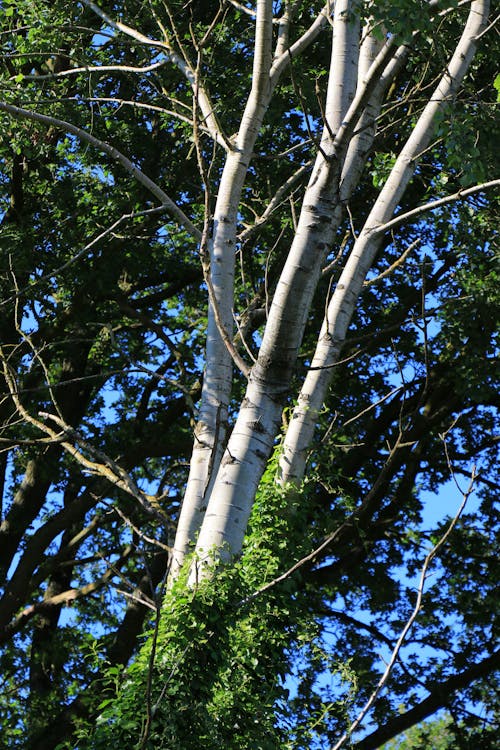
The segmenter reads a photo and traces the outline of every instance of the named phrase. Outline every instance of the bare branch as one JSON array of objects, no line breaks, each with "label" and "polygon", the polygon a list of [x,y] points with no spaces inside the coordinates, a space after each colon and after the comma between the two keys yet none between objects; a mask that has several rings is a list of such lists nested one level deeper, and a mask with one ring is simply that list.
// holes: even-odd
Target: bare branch
[{"label": "bare branch", "polygon": [[117,588],[116,592],[120,594],[126,598],[148,608],[149,609],[155,612],[157,611],[157,607],[150,599],[146,599],[144,596],[140,597],[136,595],[130,593],[124,590]]},{"label": "bare branch", "polygon": [[[70,68],[49,74],[23,75],[23,80],[41,81],[57,79],[83,73],[87,74],[96,72],[99,73],[118,72],[135,73],[144,73],[151,72],[163,67],[169,63],[168,58],[142,67],[123,65],[84,66]],[[19,80],[18,76],[14,76],[9,79],[17,83]]]},{"label": "bare branch", "polygon": [[380,398],[358,413],[353,417],[344,422],[342,426],[345,428],[348,425],[358,420],[362,416],[392,397],[394,395],[402,390],[404,390],[405,386],[401,385],[397,386],[385,395]]},{"label": "bare branch", "polygon": [[[113,20],[110,16],[100,9],[98,5],[90,0],[81,0],[87,6],[107,24],[116,30],[121,32],[147,46],[161,49],[182,73],[194,89],[196,82],[196,77],[192,65],[185,59],[175,52],[167,37],[165,41],[153,40],[122,22]],[[200,87],[198,101],[209,130],[214,140],[226,150],[231,150],[231,144],[222,131],[215,115],[213,106],[205,89]]]},{"label": "bare branch", "polygon": [[349,525],[349,519],[347,520],[324,539],[321,544],[312,551],[303,557],[295,563],[282,574],[267,583],[240,602],[238,606],[245,606],[264,593],[287,579],[299,569],[308,563],[312,562],[319,556],[321,552],[328,548],[331,544]]},{"label": "bare branch", "polygon": [[124,169],[160,201],[166,212],[174,218],[197,240],[201,240],[201,232],[191,221],[170,197],[152,180],[148,177],[122,153],[114,147],[73,124],[55,117],[42,114],[0,101],[0,110],[5,112],[18,119],[26,119],[57,127],[62,129],[110,156],[115,161],[121,164]]},{"label": "bare branch", "polygon": [[122,564],[132,553],[133,547],[129,545],[122,554],[119,561],[114,566],[109,566],[104,574],[94,581],[79,588],[72,588],[26,607],[5,627],[1,637],[2,641],[8,640],[26,624],[30,620],[37,614],[47,611],[48,609],[62,605],[69,605],[78,599],[89,595],[95,592],[104,586],[116,573],[116,565]]},{"label": "bare branch", "polygon": [[[440,681],[431,688],[427,697],[422,701],[404,713],[393,717],[383,725],[367,736],[352,745],[353,750],[377,750],[387,741],[409,728],[417,724],[433,714],[440,709],[447,706],[451,695],[461,689],[468,686],[474,681],[490,674],[499,669],[500,665],[500,651],[496,651],[481,661],[473,664],[462,672],[455,674],[444,680]],[[464,654],[462,659],[466,664],[468,654]]]},{"label": "bare branch", "polygon": [[254,234],[269,220],[274,211],[278,209],[280,205],[287,201],[289,196],[298,182],[309,172],[312,164],[312,159],[297,169],[278,189],[261,216],[256,219],[255,223],[247,228],[241,233],[239,238],[242,243],[246,242]]},{"label": "bare branch", "polygon": [[460,200],[480,192],[495,188],[500,187],[500,178],[482,183],[466,189],[460,190],[455,193],[427,203],[412,210],[398,215],[393,219],[375,228],[372,234],[378,235],[394,229],[414,219],[422,214],[444,205]]},{"label": "bare branch", "polygon": [[83,4],[93,11],[98,16],[108,25],[114,29],[119,31],[134,39],[144,45],[169,50],[169,46],[167,43],[149,38],[136,30],[120,21],[115,21],[107,14],[95,3],[90,0],[81,0]]},{"label": "bare branch", "polygon": [[[82,97],[82,101],[100,104],[110,103],[119,105],[119,108],[123,106],[129,106],[133,108],[142,109],[153,112],[158,112],[162,114],[168,115],[192,126],[193,124],[192,119],[184,115],[177,111],[173,110],[157,105],[135,100],[127,100],[114,97]],[[208,133],[209,129],[201,127],[204,132]],[[171,97],[170,97],[174,103],[179,103]]]},{"label": "bare branch", "polygon": [[430,564],[440,549],[446,542],[456,525],[474,488],[476,480],[476,472],[473,468],[468,488],[463,494],[463,500],[457,512],[445,532],[427,555],[422,567],[415,606],[397,641],[385,670],[376,687],[354,721],[350,725],[348,729],[330,750],[339,750],[353,734],[360,725],[373,705],[386,684],[399,656],[400,650],[421,609],[422,605],[425,584]]},{"label": "bare branch", "polygon": [[227,0],[227,2],[234,6],[236,9],[246,14],[253,19],[255,19],[256,13],[255,11],[245,6],[244,4],[237,2],[237,0]]},{"label": "bare branch", "polygon": [[[128,526],[133,530],[137,537],[147,543],[158,547],[169,554],[172,554],[172,548],[162,542],[158,539],[146,535],[137,525],[133,523],[129,517],[125,515],[121,509],[115,504],[112,509],[124,522]],[[150,502],[153,502],[154,498],[149,497]]]},{"label": "bare branch", "polygon": [[270,73],[271,84],[274,86],[284,69],[288,64],[311,44],[312,44],[327,23],[330,12],[329,4],[326,4],[316,17],[311,25],[298,40],[274,61]]},{"label": "bare branch", "polygon": [[393,263],[386,269],[376,277],[372,279],[366,280],[363,282],[363,286],[365,287],[373,285],[377,283],[391,274],[395,269],[404,264],[405,260],[413,249],[422,241],[418,238],[408,246],[397,260]]},{"label": "bare branch", "polygon": [[[92,474],[96,474],[106,479],[112,484],[136,499],[149,515],[153,516],[169,529],[170,521],[151,501],[150,496],[140,490],[130,474],[103,452],[89,444],[79,433],[58,416],[44,412],[39,413],[40,417],[53,421],[60,429],[59,433],[28,413],[20,401],[14,376],[0,346],[4,376],[16,408],[26,421],[50,437],[54,443],[60,443],[65,450],[79,463]],[[97,460],[91,461],[76,447],[75,443],[80,445],[83,450]]]}]

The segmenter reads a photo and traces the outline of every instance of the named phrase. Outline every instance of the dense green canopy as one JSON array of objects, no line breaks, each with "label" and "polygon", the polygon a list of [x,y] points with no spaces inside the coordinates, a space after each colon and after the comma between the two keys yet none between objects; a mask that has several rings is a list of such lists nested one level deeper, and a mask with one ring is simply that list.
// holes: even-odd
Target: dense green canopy
[{"label": "dense green canopy", "polygon": [[[252,2],[100,2],[101,16],[91,2],[4,0],[1,5],[0,200],[0,477],[1,483],[0,716],[3,747],[41,749],[125,746],[143,748],[333,748],[373,692],[414,605],[420,569],[466,497],[465,509],[430,565],[422,605],[389,680],[351,747],[369,750],[446,707],[463,742],[491,749],[498,706],[495,595],[498,576],[500,253],[498,243],[498,189],[467,190],[498,178],[500,129],[494,84],[499,56],[497,26],[486,29],[456,100],[443,110],[396,213],[456,195],[388,230],[364,286],[310,447],[304,483],[291,489],[275,483],[280,439],[258,488],[242,553],[213,580],[192,589],[183,574],[166,594],[169,555],[187,479],[204,373],[208,299],[199,242],[210,230],[228,143],[238,128],[251,83],[255,28]],[[323,125],[331,40],[328,22],[310,44],[287,62],[260,129],[237,209],[234,347],[249,365],[257,357],[272,299],[293,238]],[[309,366],[328,301],[363,224],[463,32],[468,3],[360,2],[361,26],[372,19],[380,37],[408,44],[407,59],[386,93],[364,170],[345,210],[319,279],[282,413],[283,435]],[[321,10],[321,3],[273,3],[276,17],[292,9],[291,43],[300,38]],[[245,394],[246,378],[235,367],[228,413],[231,426]],[[210,95],[211,115],[200,115],[199,91],[183,64]],[[216,143],[211,117],[222,135]]]}]

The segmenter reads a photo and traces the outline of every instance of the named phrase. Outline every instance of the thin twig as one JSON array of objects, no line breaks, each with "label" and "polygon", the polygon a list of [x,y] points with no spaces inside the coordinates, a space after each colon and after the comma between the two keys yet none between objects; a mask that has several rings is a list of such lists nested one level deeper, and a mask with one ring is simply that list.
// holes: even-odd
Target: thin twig
[{"label": "thin twig", "polygon": [[447,540],[455,527],[474,488],[476,477],[476,471],[473,467],[468,488],[463,494],[463,499],[459,508],[445,532],[426,556],[422,568],[417,593],[417,598],[414,608],[403,629],[397,641],[385,670],[376,687],[361,710],[356,718],[331,750],[339,750],[356,730],[364,719],[387,682],[394,666],[398,659],[400,650],[422,607],[424,589],[429,567],[434,557]]},{"label": "thin twig", "polygon": [[367,287],[377,283],[388,276],[397,268],[403,264],[410,253],[421,241],[419,237],[407,247],[403,252],[399,258],[386,269],[374,278],[373,279],[365,280],[362,286]]},{"label": "thin twig", "polygon": [[373,236],[378,235],[400,226],[415,218],[421,214],[455,201],[468,197],[476,193],[499,187],[500,187],[500,179],[497,179],[481,183],[466,189],[460,190],[455,193],[427,203],[417,207],[407,212],[398,215],[391,220],[377,227],[373,231]]}]

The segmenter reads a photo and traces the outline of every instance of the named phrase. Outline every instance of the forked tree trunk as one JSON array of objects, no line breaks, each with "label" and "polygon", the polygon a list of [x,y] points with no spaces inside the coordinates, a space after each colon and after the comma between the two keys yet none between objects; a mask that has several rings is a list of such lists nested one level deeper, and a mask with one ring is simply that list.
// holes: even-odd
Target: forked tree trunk
[{"label": "forked tree trunk", "polygon": [[284,440],[283,455],[280,462],[282,482],[300,483],[304,474],[307,452],[311,444],[319,411],[326,397],[333,373],[333,366],[338,360],[364,282],[383,239],[384,231],[380,228],[391,219],[415,171],[419,157],[428,146],[433,135],[436,116],[454,97],[469,66],[475,50],[475,39],[485,25],[487,17],[487,3],[481,1],[472,3],[465,29],[447,68],[399,155],[354,245],[331,299],[308,374],[303,385]]},{"label": "forked tree trunk", "polygon": [[170,577],[175,578],[201,526],[226,443],[228,408],[231,391],[233,361],[219,330],[219,324],[231,335],[233,328],[235,250],[238,221],[238,207],[257,137],[274,90],[290,58],[298,54],[316,38],[326,21],[326,14],[320,13],[307,32],[289,50],[288,43],[288,28],[292,17],[286,12],[281,21],[274,56],[272,50],[273,13],[271,0],[260,0],[257,4],[255,43],[252,86],[240,126],[228,152],[218,191],[209,244],[211,284],[219,315],[217,320],[213,304],[209,303],[206,358],[203,386],[187,485],[176,532]]},{"label": "forked tree trunk", "polygon": [[[226,560],[239,551],[248,520],[249,513],[261,474],[271,450],[279,427],[283,402],[288,390],[288,383],[306,323],[308,311],[321,269],[342,215],[336,189],[340,175],[338,163],[334,159],[334,139],[355,93],[358,61],[359,25],[352,13],[351,2],[345,0],[336,4],[333,27],[332,60],[326,106],[327,123],[324,128],[319,151],[306,194],[294,242],[274,297],[257,363],[252,369],[247,391],[212,490],[196,549],[197,557],[206,557],[216,548]],[[251,498],[241,504],[233,498]]]},{"label": "forked tree trunk", "polygon": [[[207,355],[207,374],[212,373],[206,387],[202,415],[208,412],[208,396],[219,366],[213,352],[224,362],[224,387],[213,393],[206,448],[195,445],[190,483],[183,508],[176,547],[176,566],[180,565],[199,528],[191,581],[206,574],[203,562],[229,560],[240,551],[257,489],[280,428],[282,411],[313,298],[326,257],[330,253],[343,213],[343,206],[358,184],[373,138],[375,121],[388,86],[406,60],[407,47],[397,49],[390,38],[382,46],[366,33],[361,43],[354,2],[343,0],[335,5],[330,73],[325,110],[326,120],[317,157],[305,195],[295,236],[275,292],[256,363],[251,369],[247,390],[230,437],[224,450],[225,419],[229,395],[229,360],[212,325]],[[379,228],[391,218],[415,170],[417,160],[432,138],[437,113],[453,98],[473,58],[477,37],[486,25],[489,0],[474,0],[461,38],[443,76],[403,148],[351,252],[331,300],[319,338],[316,352],[285,438],[281,469],[281,482],[300,482],[303,477],[306,453],[311,444],[316,421],[331,380],[331,366],[337,360],[364,281],[376,255],[384,232]],[[220,217],[227,216],[234,223],[219,236],[231,241],[232,255],[236,236],[237,207],[251,152],[271,94],[271,88],[262,95],[253,115],[257,126],[245,141],[247,150],[232,177],[227,165],[217,203],[224,207]],[[228,327],[232,311],[234,266],[225,253],[218,293]],[[260,3],[261,33],[271,13],[270,4]],[[268,53],[260,62],[270,72]],[[214,264],[218,237],[214,236],[213,259]],[[204,452],[198,468],[196,456]],[[183,524],[190,515],[196,521]]]}]

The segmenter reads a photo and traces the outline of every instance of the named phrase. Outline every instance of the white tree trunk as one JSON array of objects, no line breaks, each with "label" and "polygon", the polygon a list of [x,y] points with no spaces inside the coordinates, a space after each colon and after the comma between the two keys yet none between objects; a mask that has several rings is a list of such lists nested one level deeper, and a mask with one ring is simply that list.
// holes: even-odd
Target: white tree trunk
[{"label": "white tree trunk", "polygon": [[[320,153],[306,193],[297,232],[274,297],[257,362],[252,371],[248,388],[218,474],[196,546],[197,558],[192,568],[190,580],[193,584],[204,571],[204,561],[227,559],[240,552],[255,493],[279,429],[283,398],[287,390],[292,366],[295,361],[320,268],[333,238],[333,229],[340,217],[340,204],[335,201],[338,175],[332,160]],[[322,330],[319,358],[322,367],[336,357],[344,339],[363,282],[375,256],[379,240],[376,230],[394,211],[414,171],[414,161],[430,141],[436,112],[454,95],[470,63],[476,46],[475,39],[487,20],[488,0],[476,0],[472,5],[465,29],[447,70],[401,153],[351,254],[331,304],[327,322]],[[305,429],[312,431],[320,400],[314,388],[304,392],[309,406],[299,416]],[[292,476],[298,476],[294,463],[299,452],[297,447],[294,453],[288,452],[285,470]],[[314,370],[311,375],[319,392],[325,389],[323,381],[325,370]],[[348,111],[332,146],[350,126]],[[322,141],[326,147],[334,130],[331,123]],[[337,47],[331,51],[336,60],[346,59]],[[312,397],[317,400],[311,409]],[[375,85],[365,95],[373,93]]]},{"label": "white tree trunk", "polygon": [[257,4],[255,43],[252,86],[237,135],[227,156],[219,187],[213,221],[213,229],[210,244],[210,276],[220,318],[218,323],[212,304],[209,304],[205,373],[188,480],[177,528],[170,577],[175,578],[199,531],[224,449],[227,429],[227,420],[232,378],[232,359],[219,331],[219,322],[230,333],[233,328],[233,316],[235,253],[239,205],[254,146],[273,92],[291,56],[298,54],[315,39],[326,21],[325,13],[320,13],[307,32],[288,51],[288,30],[291,18],[286,12],[281,20],[274,58],[272,52],[272,32],[273,20],[271,0],[260,0]]},{"label": "white tree trunk", "polygon": [[[219,188],[213,220],[212,237],[210,243],[210,277],[222,324],[229,333],[233,328],[233,297],[237,219],[238,206],[255,142],[269,100],[270,88],[269,76],[272,60],[272,0],[259,0],[257,7],[254,63],[251,91],[232,150],[228,153]],[[213,306],[209,303],[205,369],[201,400],[187,486],[177,527],[172,566],[172,575],[176,574],[202,522],[206,507],[204,500],[211,474],[216,473],[221,458],[225,437],[232,378],[232,359],[218,329]]]},{"label": "white tree trunk", "polygon": [[[257,363],[252,370],[247,391],[212,490],[196,547],[197,559],[206,560],[217,549],[217,557],[228,558],[240,550],[255,492],[279,428],[282,406],[307,319],[308,312],[323,262],[328,252],[341,217],[341,207],[338,200],[339,163],[330,158],[333,152],[334,139],[355,92],[357,69],[359,25],[352,22],[349,13],[352,3],[347,0],[336,5],[333,28],[332,67],[327,95],[326,118],[320,149],[305,196],[295,238],[273,299]],[[195,568],[193,579],[199,574]]]},{"label": "white tree trunk", "polygon": [[419,156],[429,144],[433,134],[436,115],[454,96],[471,62],[476,46],[476,38],[486,24],[488,13],[488,0],[477,0],[472,3],[465,29],[447,68],[398,158],[351,252],[328,307],[327,316],[321,330],[316,350],[285,437],[283,454],[280,464],[282,482],[300,483],[304,473],[307,453],[311,444],[318,415],[326,396],[333,374],[332,366],[337,362],[364,281],[382,241],[383,233],[376,230],[391,218],[415,170]]},{"label": "white tree trunk", "polygon": [[[360,178],[365,164],[366,158],[372,146],[376,128],[376,122],[379,115],[382,101],[388,85],[393,78],[399,66],[394,65],[394,59],[390,74],[385,73],[380,76],[380,80],[356,125],[355,131],[348,147],[342,171],[340,187],[340,195],[343,202],[348,201]],[[358,88],[362,88],[364,80],[382,48],[382,42],[373,36],[371,32],[371,21],[364,30],[364,37],[360,47],[358,73]]]}]

